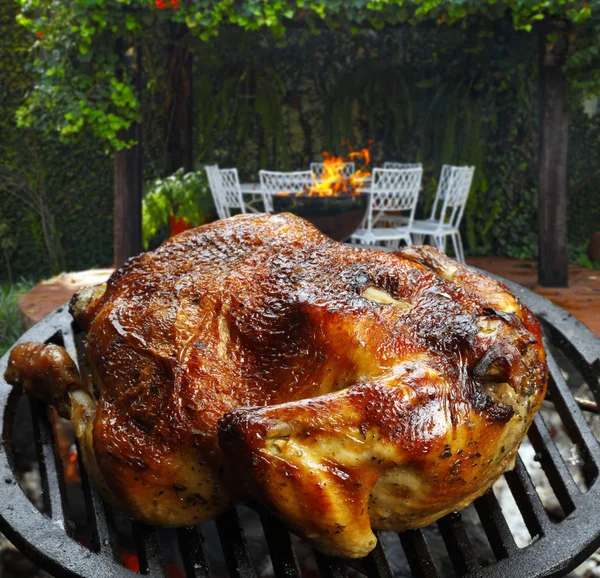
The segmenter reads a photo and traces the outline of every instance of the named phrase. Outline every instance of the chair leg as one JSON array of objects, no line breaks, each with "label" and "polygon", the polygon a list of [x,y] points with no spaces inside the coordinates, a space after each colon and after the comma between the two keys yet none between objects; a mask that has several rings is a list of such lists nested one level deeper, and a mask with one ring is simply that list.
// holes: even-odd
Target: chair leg
[{"label": "chair leg", "polygon": [[450,235],[455,255],[455,260],[462,262],[461,260],[458,246],[457,241],[456,233],[453,233]]},{"label": "chair leg", "polygon": [[446,251],[446,236],[444,235],[436,235],[432,237],[434,238],[433,239],[436,247],[440,252],[445,253]]},{"label": "chair leg", "polygon": [[460,233],[458,231],[455,233],[456,237],[456,241],[458,248],[459,263],[460,262],[464,264],[465,264],[465,260],[463,247],[462,240]]},{"label": "chair leg", "polygon": [[418,233],[412,233],[410,234],[411,240],[411,244],[416,245],[423,245],[425,239],[425,235]]}]

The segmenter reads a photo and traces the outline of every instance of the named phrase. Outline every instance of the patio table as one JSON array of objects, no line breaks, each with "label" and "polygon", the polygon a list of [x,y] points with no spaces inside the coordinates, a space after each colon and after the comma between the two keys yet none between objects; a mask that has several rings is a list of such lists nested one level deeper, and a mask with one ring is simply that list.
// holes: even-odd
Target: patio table
[{"label": "patio table", "polygon": [[247,182],[245,183],[241,183],[240,186],[242,194],[261,194],[261,186],[259,182]]},{"label": "patio table", "polygon": [[259,182],[248,182],[240,184],[240,188],[243,195],[252,195],[251,199],[247,201],[244,201],[245,208],[251,212],[257,213],[261,212],[253,204],[263,200],[262,199],[261,186]]}]

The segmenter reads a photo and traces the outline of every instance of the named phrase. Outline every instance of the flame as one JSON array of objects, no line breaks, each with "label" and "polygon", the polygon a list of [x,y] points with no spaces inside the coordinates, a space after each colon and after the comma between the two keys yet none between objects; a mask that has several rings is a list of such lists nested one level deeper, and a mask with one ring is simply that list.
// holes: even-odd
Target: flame
[{"label": "flame", "polygon": [[322,196],[357,195],[361,193],[361,188],[364,184],[365,179],[372,175],[366,168],[370,163],[370,148],[371,142],[369,142],[369,146],[359,151],[354,151],[350,145],[346,143],[350,151],[348,159],[353,162],[356,159],[363,159],[362,167],[349,176],[343,176],[344,164],[347,161],[342,157],[336,157],[324,151],[323,173],[321,179],[317,180],[316,175],[312,174],[314,183],[306,192],[297,193],[297,195]]}]

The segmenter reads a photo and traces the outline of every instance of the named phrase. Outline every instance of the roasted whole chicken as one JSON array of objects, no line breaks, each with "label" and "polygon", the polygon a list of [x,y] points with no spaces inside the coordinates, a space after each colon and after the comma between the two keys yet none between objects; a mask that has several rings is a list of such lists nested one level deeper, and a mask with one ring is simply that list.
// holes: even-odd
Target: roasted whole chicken
[{"label": "roasted whole chicken", "polygon": [[348,557],[364,557],[376,544],[373,529],[401,531],[425,525],[481,496],[514,461],[517,449],[546,392],[547,370],[538,322],[504,285],[457,263],[430,247],[408,247],[394,254],[344,245],[329,239],[304,220],[287,215],[241,215],[192,230],[171,238],[156,250],[131,259],[103,285],[82,290],[72,299],[71,312],[86,336],[86,353],[94,384],[87,388],[64,348],[29,342],[13,348],[5,378],[51,404],[73,423],[86,469],[107,500],[129,515],[147,523],[172,526],[197,524],[215,517],[239,501],[253,498],[279,516],[291,529],[325,553]]}]

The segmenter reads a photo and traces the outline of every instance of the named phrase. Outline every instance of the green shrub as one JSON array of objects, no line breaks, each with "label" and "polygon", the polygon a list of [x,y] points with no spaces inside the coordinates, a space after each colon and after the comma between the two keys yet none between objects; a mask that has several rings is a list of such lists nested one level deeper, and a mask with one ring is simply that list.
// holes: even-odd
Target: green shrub
[{"label": "green shrub", "polygon": [[185,174],[182,169],[163,179],[157,179],[148,186],[143,199],[142,216],[143,240],[144,246],[147,250],[151,241],[164,226],[168,225],[170,216],[180,219],[184,219],[194,226],[198,226],[208,221],[214,212],[214,206],[204,167]]},{"label": "green shrub", "polygon": [[575,243],[569,243],[568,248],[568,254],[570,263],[589,269],[600,270],[600,261],[592,261],[589,257],[587,252],[588,244],[587,242],[579,245]]},{"label": "green shrub", "polygon": [[32,287],[32,283],[24,280],[13,284],[0,284],[0,357],[4,354],[22,334],[25,330],[19,310],[18,305],[19,298]]},{"label": "green shrub", "polygon": [[[40,279],[62,270],[77,270],[111,265],[113,257],[113,160],[89,134],[69,144],[61,142],[56,133],[40,131],[36,128],[22,129],[16,127],[15,113],[32,86],[32,82],[27,59],[27,52],[36,37],[15,23],[17,8],[15,1],[0,2],[0,139],[0,167],[3,177],[0,181],[0,219],[2,223],[0,263],[0,280],[18,279],[22,277]],[[13,187],[5,175],[16,176],[28,186]]]}]

